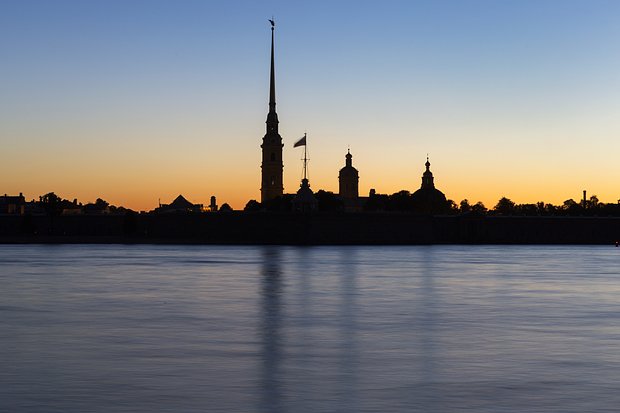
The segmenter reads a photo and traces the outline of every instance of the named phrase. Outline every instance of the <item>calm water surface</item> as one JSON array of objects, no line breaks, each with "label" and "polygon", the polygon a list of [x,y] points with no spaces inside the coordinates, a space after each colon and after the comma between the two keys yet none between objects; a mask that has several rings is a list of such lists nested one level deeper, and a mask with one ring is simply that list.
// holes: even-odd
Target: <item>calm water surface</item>
[{"label": "calm water surface", "polygon": [[612,247],[450,246],[412,247],[311,247],[115,246],[0,246],[0,412],[554,412],[608,412],[620,410],[620,250]]}]

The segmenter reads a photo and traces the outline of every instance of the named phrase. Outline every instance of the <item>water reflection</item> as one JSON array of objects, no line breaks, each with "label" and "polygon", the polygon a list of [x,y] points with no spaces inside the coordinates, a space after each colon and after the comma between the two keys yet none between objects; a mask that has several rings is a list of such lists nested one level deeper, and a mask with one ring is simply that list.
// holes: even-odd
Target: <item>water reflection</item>
[{"label": "water reflection", "polygon": [[0,412],[203,412],[447,412],[458,411],[493,412],[550,411],[568,413],[618,410],[620,393],[613,391],[620,381],[618,250],[595,247],[247,247],[59,246],[51,248],[0,246],[0,289],[3,293],[0,309]]},{"label": "water reflection", "polygon": [[307,247],[301,247],[293,249],[295,265],[292,276],[298,280],[298,285],[295,291],[296,296],[293,300],[293,313],[291,319],[291,340],[289,352],[291,360],[294,364],[295,380],[290,382],[291,392],[296,395],[297,399],[295,407],[300,411],[307,411],[312,408],[312,400],[320,386],[316,374],[316,359],[314,355],[321,343],[316,341],[314,334],[315,326],[321,322],[314,313],[314,303],[313,279],[316,269],[312,266],[313,256],[312,252],[317,248]]},{"label": "water reflection", "polygon": [[[360,353],[358,327],[358,261],[357,250],[353,248],[326,255],[322,248],[297,248],[287,249],[266,247],[262,252],[263,260],[261,274],[261,338],[262,342],[261,373],[261,411],[280,412],[309,412],[324,408],[330,411],[345,412],[359,411]],[[329,258],[334,264],[321,271],[317,271],[316,263]],[[292,284],[286,289],[287,280]]]},{"label": "water reflection", "polygon": [[260,410],[266,412],[283,412],[282,401],[282,388],[281,365],[283,357],[281,332],[282,316],[282,306],[281,301],[282,287],[281,250],[277,247],[267,246],[262,251],[261,286],[262,299],[261,303],[262,323],[260,330],[262,337],[261,386],[261,401]]},{"label": "water reflection", "polygon": [[338,294],[340,298],[339,324],[340,338],[340,353],[339,357],[340,379],[338,383],[341,396],[340,411],[359,411],[358,377],[359,353],[357,315],[358,311],[357,304],[358,289],[357,285],[358,269],[358,250],[354,248],[345,248],[340,251],[339,267],[340,288]]},{"label": "water reflection", "polygon": [[419,325],[423,327],[417,329],[421,354],[420,369],[420,382],[428,385],[418,387],[426,390],[417,397],[416,404],[425,412],[439,412],[443,411],[439,403],[440,389],[435,388],[437,382],[436,369],[437,353],[441,353],[435,331],[440,322],[437,318],[437,309],[439,297],[435,289],[434,280],[435,247],[425,247],[422,251],[419,294],[415,302],[418,303],[416,311],[419,315]]}]

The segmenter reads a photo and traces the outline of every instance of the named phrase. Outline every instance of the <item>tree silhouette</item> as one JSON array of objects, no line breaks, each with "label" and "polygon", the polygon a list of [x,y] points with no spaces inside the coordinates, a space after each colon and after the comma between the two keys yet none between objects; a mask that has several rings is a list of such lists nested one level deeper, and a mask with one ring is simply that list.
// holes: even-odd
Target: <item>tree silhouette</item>
[{"label": "tree silhouette", "polygon": [[515,212],[515,203],[509,199],[505,197],[502,197],[498,202],[494,208],[494,211],[499,214],[504,215],[513,215]]},{"label": "tree silhouette", "polygon": [[476,213],[483,214],[487,212],[487,208],[485,206],[482,202],[478,201],[476,204],[471,207],[472,208],[472,212]]},{"label": "tree silhouette", "polygon": [[580,215],[583,213],[583,207],[573,199],[569,199],[565,201],[564,202],[562,206],[562,210],[564,210],[566,214],[571,216]]},{"label": "tree silhouette", "polygon": [[389,196],[389,200],[388,202],[387,209],[393,211],[405,211],[412,210],[414,206],[412,197],[410,191],[402,190]]},{"label": "tree silhouette", "polygon": [[248,201],[244,208],[244,211],[251,212],[255,212],[260,211],[261,207],[261,205],[258,201],[254,200],[249,200],[251,201]]},{"label": "tree silhouette", "polygon": [[520,205],[515,205],[515,212],[519,214],[520,215],[532,216],[539,215],[539,208],[537,204],[518,204]]},{"label": "tree silhouette", "polygon": [[586,208],[589,209],[597,209],[599,205],[599,200],[597,196],[596,195],[592,195],[588,201],[586,201]]},{"label": "tree silhouette", "polygon": [[451,214],[458,214],[460,211],[460,209],[456,202],[451,199],[447,199],[446,202],[447,207],[446,208],[446,212],[448,212]]},{"label": "tree silhouette", "polygon": [[323,212],[327,212],[342,211],[344,207],[343,201],[336,195],[332,192],[324,191],[325,190],[320,190],[314,195],[318,202],[318,207],[319,211]]},{"label": "tree silhouette", "polygon": [[47,215],[52,216],[60,214],[60,210],[61,198],[57,196],[54,192],[50,192],[40,197],[40,203]]},{"label": "tree silhouette", "polygon": [[49,218],[49,228],[48,230],[50,234],[54,234],[54,226],[55,216],[60,215],[61,209],[61,198],[57,196],[54,192],[50,192],[40,197],[40,204],[45,212]]},{"label": "tree silhouette", "polygon": [[225,213],[233,211],[232,207],[227,203],[225,203],[220,207],[219,211]]},{"label": "tree silhouette", "polygon": [[467,199],[464,199],[460,201],[459,207],[459,211],[462,213],[466,213],[471,211],[472,209],[472,207]]},{"label": "tree silhouette", "polygon": [[108,207],[109,205],[110,204],[106,201],[98,197],[95,203],[95,207],[96,206],[101,209],[104,209]]}]

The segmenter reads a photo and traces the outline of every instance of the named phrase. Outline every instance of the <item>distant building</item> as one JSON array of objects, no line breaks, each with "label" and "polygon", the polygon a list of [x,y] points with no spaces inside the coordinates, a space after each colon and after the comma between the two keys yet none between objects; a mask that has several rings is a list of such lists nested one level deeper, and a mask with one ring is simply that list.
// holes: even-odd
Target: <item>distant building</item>
[{"label": "distant building", "polygon": [[61,200],[58,205],[58,209],[60,210],[61,215],[82,215],[84,211],[83,206],[78,203],[77,199],[74,199],[73,202],[66,200]]},{"label": "distant building", "polygon": [[349,212],[358,212],[363,210],[368,197],[359,197],[359,174],[357,169],[352,166],[352,156],[349,150],[345,156],[345,166],[339,170],[339,198],[342,200],[344,211]]},{"label": "distant building", "polygon": [[26,202],[24,197],[22,193],[17,196],[10,196],[6,194],[4,196],[0,196],[0,214],[23,215],[25,212],[26,206]]},{"label": "distant building", "polygon": [[275,80],[274,49],[274,25],[272,21],[271,34],[271,57],[270,80],[269,110],[266,122],[266,133],[262,141],[261,188],[261,202],[268,201],[283,195],[283,171],[282,150],[283,146],[282,139],[278,131],[278,117],[276,111]]},{"label": "distant building", "polygon": [[211,196],[210,201],[209,207],[209,211],[213,212],[217,212],[218,211],[218,207],[215,196]]},{"label": "distant building", "polygon": [[352,166],[352,156],[349,150],[345,157],[345,166],[339,171],[339,196],[343,199],[357,199],[359,196],[359,191],[358,187],[359,183],[359,177],[358,170]]},{"label": "distant building", "polygon": [[160,204],[160,206],[153,211],[156,213],[162,214],[171,213],[198,213],[203,211],[203,204],[193,204],[186,199],[180,194],[172,203],[168,204]]},{"label": "distant building", "polygon": [[425,164],[426,169],[422,177],[422,183],[420,188],[412,194],[412,201],[415,210],[425,213],[442,213],[446,211],[448,204],[445,196],[442,192],[435,188],[433,175],[430,169],[430,163],[428,157]]}]

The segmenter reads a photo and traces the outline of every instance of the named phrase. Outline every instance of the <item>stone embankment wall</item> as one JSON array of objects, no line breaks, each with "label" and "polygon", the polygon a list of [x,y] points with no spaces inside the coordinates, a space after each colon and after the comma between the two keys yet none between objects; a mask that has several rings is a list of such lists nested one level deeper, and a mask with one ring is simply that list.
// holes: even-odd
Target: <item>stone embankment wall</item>
[{"label": "stone embankment wall", "polygon": [[411,244],[612,244],[620,239],[620,218],[612,217],[493,217],[471,216],[424,216],[402,213],[329,213],[309,214],[232,212],[228,213],[153,215],[67,216],[0,216],[0,243],[44,243],[51,242],[74,243],[193,243],[216,244],[276,244],[299,245],[359,244],[372,245]]}]

